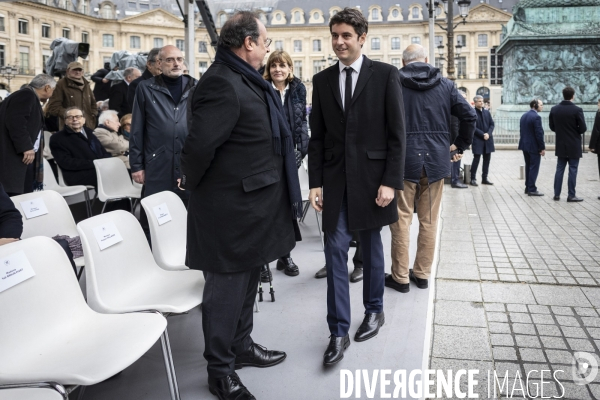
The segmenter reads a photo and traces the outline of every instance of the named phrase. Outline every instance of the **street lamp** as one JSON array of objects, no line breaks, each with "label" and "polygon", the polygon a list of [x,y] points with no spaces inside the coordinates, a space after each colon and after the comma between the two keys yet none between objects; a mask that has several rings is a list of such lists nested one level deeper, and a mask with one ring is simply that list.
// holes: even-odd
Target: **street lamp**
[{"label": "street lamp", "polygon": [[[448,58],[447,77],[452,80],[456,80],[455,71],[455,65],[454,58],[455,60],[454,35],[454,29],[461,23],[466,24],[466,19],[469,13],[469,9],[471,2],[470,0],[458,0],[459,14],[462,18],[462,21],[454,25],[453,20],[454,16],[454,12],[453,8],[455,0],[442,0],[447,16],[447,26],[445,27],[437,23],[435,24],[447,32],[448,50]],[[462,49],[462,45],[458,44],[457,47],[457,55],[460,54],[460,50]],[[430,36],[435,33],[430,32]]]},{"label": "street lamp", "polygon": [[0,76],[8,81],[8,90],[10,93],[10,82],[16,74],[17,70],[16,66],[6,65],[8,66],[4,66],[0,67]]}]

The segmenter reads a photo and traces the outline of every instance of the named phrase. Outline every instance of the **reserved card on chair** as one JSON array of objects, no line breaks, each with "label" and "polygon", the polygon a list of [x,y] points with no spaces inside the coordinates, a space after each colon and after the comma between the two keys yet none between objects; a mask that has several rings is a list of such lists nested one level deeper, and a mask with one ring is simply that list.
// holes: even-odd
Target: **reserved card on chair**
[{"label": "reserved card on chair", "polygon": [[43,215],[48,214],[48,210],[42,198],[33,199],[21,202],[20,203],[26,218],[29,219],[37,217]]},{"label": "reserved card on chair", "polygon": [[0,293],[34,276],[36,275],[24,252],[23,251],[19,251],[0,260]]},{"label": "reserved card on chair", "polygon": [[169,210],[165,202],[159,205],[154,207],[153,206],[153,210],[157,219],[159,226],[163,224],[172,220]]},{"label": "reserved card on chair", "polygon": [[110,222],[103,225],[94,228],[93,231],[98,244],[101,251],[116,244],[124,240],[123,239],[114,223]]}]

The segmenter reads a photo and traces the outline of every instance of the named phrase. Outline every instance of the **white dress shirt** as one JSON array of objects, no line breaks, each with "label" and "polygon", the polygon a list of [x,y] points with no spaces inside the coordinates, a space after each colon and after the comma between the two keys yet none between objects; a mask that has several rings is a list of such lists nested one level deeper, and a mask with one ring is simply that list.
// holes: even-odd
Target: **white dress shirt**
[{"label": "white dress shirt", "polygon": [[282,105],[285,105],[285,100],[286,94],[289,88],[289,83],[288,83],[283,91],[279,91],[277,87],[275,85],[273,81],[272,84],[273,87],[280,96],[281,97]]},{"label": "white dress shirt", "polygon": [[[348,67],[341,62],[339,62],[340,77],[339,78],[339,85],[341,97],[342,106],[346,105],[345,104],[345,90],[346,72],[344,68]],[[352,94],[354,91],[359,75],[362,66],[363,60],[363,54],[353,63],[349,67],[353,68],[352,75]]]}]

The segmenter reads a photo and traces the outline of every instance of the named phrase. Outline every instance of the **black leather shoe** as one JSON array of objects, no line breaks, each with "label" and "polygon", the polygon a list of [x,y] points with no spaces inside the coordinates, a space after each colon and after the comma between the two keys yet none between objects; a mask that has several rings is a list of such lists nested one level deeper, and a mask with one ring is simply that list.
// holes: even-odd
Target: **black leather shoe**
[{"label": "black leather shoe", "polygon": [[560,197],[559,196],[555,196],[554,195],[553,200],[558,201],[560,200]]},{"label": "black leather shoe", "polygon": [[528,192],[528,195],[531,196],[544,196],[544,194],[538,191],[534,191],[536,192]]},{"label": "black leather shoe", "polygon": [[488,185],[492,185],[495,183],[493,183],[486,179],[487,180],[482,180],[482,184]]},{"label": "black leather shoe", "polygon": [[350,247],[357,247],[358,243],[356,240],[351,240],[349,244]]},{"label": "black leather shoe", "polygon": [[295,276],[299,275],[299,269],[298,267],[291,258],[279,258],[276,265],[277,270],[284,270],[284,273],[289,276]]},{"label": "black leather shoe", "polygon": [[569,197],[571,198],[567,198],[567,202],[582,202],[583,200],[582,198],[574,197]]},{"label": "black leather shoe", "polygon": [[362,323],[359,327],[355,335],[354,340],[358,342],[365,341],[377,335],[381,326],[385,324],[385,319],[384,312],[379,313],[366,313]]},{"label": "black leather shoe", "polygon": [[238,375],[234,372],[232,375],[217,379],[209,377],[208,380],[209,386],[209,390],[213,395],[217,396],[219,400],[257,400],[242,383]]},{"label": "black leather shoe", "polygon": [[410,281],[414,282],[418,288],[423,289],[429,288],[428,287],[428,280],[426,279],[419,278],[414,275],[413,269],[409,269],[409,277]]},{"label": "black leather shoe", "polygon": [[273,350],[268,350],[263,346],[256,343],[252,343],[246,352],[236,357],[235,364],[235,369],[240,369],[244,367],[255,367],[264,368],[273,366],[278,364],[285,360],[286,356],[285,352]]},{"label": "black leather shoe", "polygon": [[524,191],[524,194],[528,194],[529,192],[526,188]]},{"label": "black leather shoe", "polygon": [[355,267],[350,277],[350,282],[355,283],[363,280],[363,268],[361,267]]},{"label": "black leather shoe", "polygon": [[404,284],[399,283],[394,280],[391,274],[386,274],[385,277],[385,286],[388,287],[392,288],[402,293],[407,293],[411,290],[408,283]]},{"label": "black leather shoe", "polygon": [[325,266],[316,272],[318,273],[315,273],[315,278],[320,279],[325,278],[327,277],[327,273],[326,266]]},{"label": "black leather shoe", "polygon": [[260,278],[262,283],[267,283],[271,281],[272,281],[272,274],[269,266],[267,265],[261,268]]},{"label": "black leather shoe", "polygon": [[473,186],[478,186],[477,181],[475,179],[471,179],[470,185]]},{"label": "black leather shoe", "polygon": [[461,189],[464,188],[468,188],[468,185],[464,184],[460,182],[457,183],[453,184],[451,184],[452,189],[453,188],[457,188]]},{"label": "black leather shoe", "polygon": [[324,354],[324,358],[323,363],[328,366],[333,365],[337,363],[343,359],[344,355],[344,351],[350,346],[350,342],[349,335],[342,337],[338,337],[334,335],[331,335],[329,344]]}]

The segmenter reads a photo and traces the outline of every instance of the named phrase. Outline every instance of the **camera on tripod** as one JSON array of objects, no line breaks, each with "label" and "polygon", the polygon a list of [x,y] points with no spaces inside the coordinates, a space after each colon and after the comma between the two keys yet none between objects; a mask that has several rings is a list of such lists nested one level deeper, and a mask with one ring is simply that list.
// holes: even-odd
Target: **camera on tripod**
[{"label": "camera on tripod", "polygon": [[52,50],[52,54],[48,59],[45,66],[45,70],[48,75],[55,76],[61,78],[65,76],[67,67],[69,63],[76,61],[79,57],[84,58],[88,57],[90,46],[88,43],[77,42],[64,38],[57,38],[52,41],[50,48]]}]

